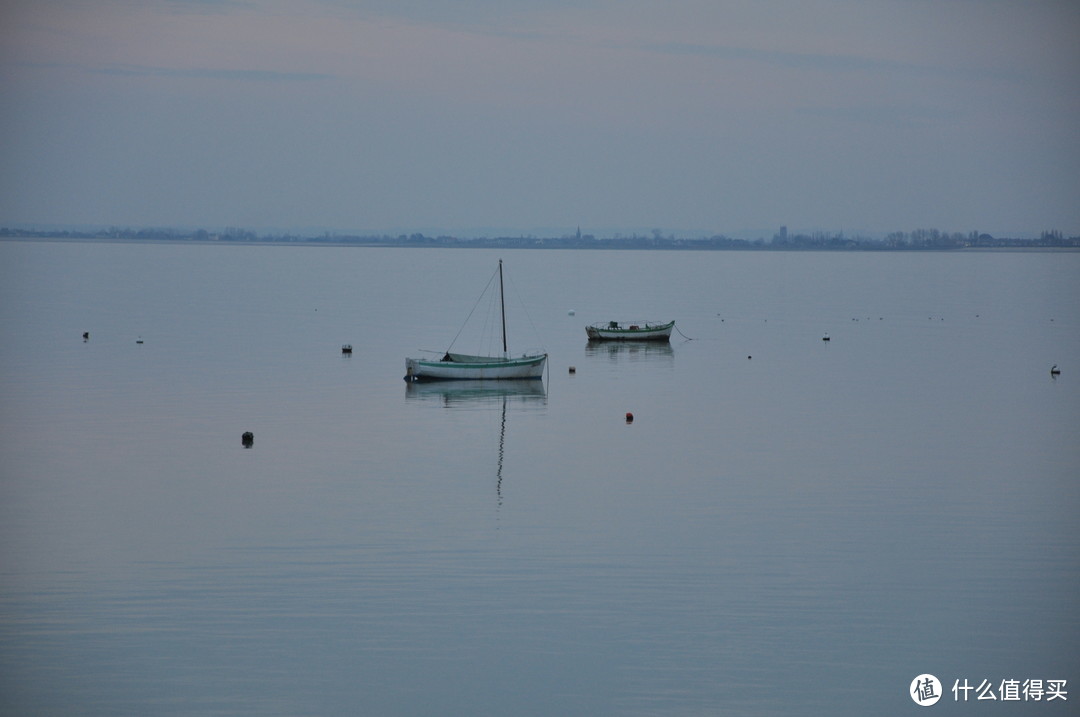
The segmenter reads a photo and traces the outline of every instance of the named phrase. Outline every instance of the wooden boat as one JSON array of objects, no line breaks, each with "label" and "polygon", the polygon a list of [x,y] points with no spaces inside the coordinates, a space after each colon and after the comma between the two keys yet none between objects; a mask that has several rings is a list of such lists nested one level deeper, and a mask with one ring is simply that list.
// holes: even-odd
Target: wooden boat
[{"label": "wooden boat", "polygon": [[597,323],[587,326],[586,330],[589,340],[600,341],[669,341],[675,322],[660,323],[654,322],[634,322],[623,325],[616,321]]},{"label": "wooden boat", "polygon": [[437,360],[406,358],[406,371],[405,380],[411,382],[442,380],[513,380],[542,378],[548,353],[511,357],[507,349],[505,309],[503,286],[502,260],[499,260],[498,269],[500,311],[502,327],[502,356],[483,356],[454,353],[447,350],[441,358]]},{"label": "wooden boat", "polygon": [[406,381],[448,380],[488,380],[537,379],[541,378],[544,370],[547,354],[524,356],[518,358],[473,356],[447,352],[441,360],[433,360],[406,358]]}]

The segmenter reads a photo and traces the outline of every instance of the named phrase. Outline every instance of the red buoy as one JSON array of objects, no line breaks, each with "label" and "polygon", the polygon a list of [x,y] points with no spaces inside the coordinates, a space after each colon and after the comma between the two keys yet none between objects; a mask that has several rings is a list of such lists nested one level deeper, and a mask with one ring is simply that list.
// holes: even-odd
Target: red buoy
[{"label": "red buoy", "polygon": [[628,423],[632,423],[634,419],[634,417],[632,413],[627,411],[626,416],[626,422]]}]

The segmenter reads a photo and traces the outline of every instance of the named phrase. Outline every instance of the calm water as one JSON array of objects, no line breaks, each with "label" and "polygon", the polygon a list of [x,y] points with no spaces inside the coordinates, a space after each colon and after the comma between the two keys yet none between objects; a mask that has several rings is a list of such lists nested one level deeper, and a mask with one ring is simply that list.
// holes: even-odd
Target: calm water
[{"label": "calm water", "polygon": [[[0,713],[16,715],[852,715],[920,713],[907,688],[920,672],[937,675],[947,692],[934,714],[1067,715],[1080,699],[1080,440],[1080,253],[900,254],[593,252],[0,243]],[[404,356],[447,349],[501,256],[506,261],[512,350],[548,349],[551,369],[540,391],[409,387],[402,381]],[[956,680],[1068,679],[1069,702],[953,702]],[[670,318],[680,328],[670,347],[587,347],[583,325],[597,320]]]}]

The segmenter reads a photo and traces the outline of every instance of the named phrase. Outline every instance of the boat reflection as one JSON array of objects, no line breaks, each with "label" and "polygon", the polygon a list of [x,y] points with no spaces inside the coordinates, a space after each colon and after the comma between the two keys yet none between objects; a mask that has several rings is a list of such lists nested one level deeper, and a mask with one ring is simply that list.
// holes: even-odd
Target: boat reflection
[{"label": "boat reflection", "polygon": [[672,346],[666,342],[644,341],[588,341],[586,347],[586,357],[607,358],[612,361],[669,360],[673,359],[674,353]]},{"label": "boat reflection", "polygon": [[546,406],[547,393],[543,381],[534,379],[519,380],[468,380],[419,383],[406,382],[406,401],[429,401],[449,409],[475,409],[499,411],[499,436],[495,482],[497,505],[501,508],[503,500],[502,490],[507,422],[507,406],[512,403],[519,407],[529,408]]},{"label": "boat reflection", "polygon": [[429,401],[438,402],[448,408],[459,407],[480,407],[507,401],[531,403],[537,401],[546,403],[546,388],[543,381],[536,379],[524,379],[520,380],[464,380],[406,383],[406,401]]}]

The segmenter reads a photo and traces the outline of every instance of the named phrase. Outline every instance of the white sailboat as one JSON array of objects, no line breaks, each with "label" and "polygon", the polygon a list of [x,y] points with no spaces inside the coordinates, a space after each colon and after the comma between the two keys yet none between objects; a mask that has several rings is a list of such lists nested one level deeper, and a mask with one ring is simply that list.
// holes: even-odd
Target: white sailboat
[{"label": "white sailboat", "polygon": [[502,259],[498,265],[500,309],[502,328],[502,356],[484,356],[447,352],[438,360],[406,358],[406,381],[413,382],[440,380],[487,380],[542,379],[548,353],[543,353],[513,357],[508,352],[506,334],[505,303],[503,293]]}]

